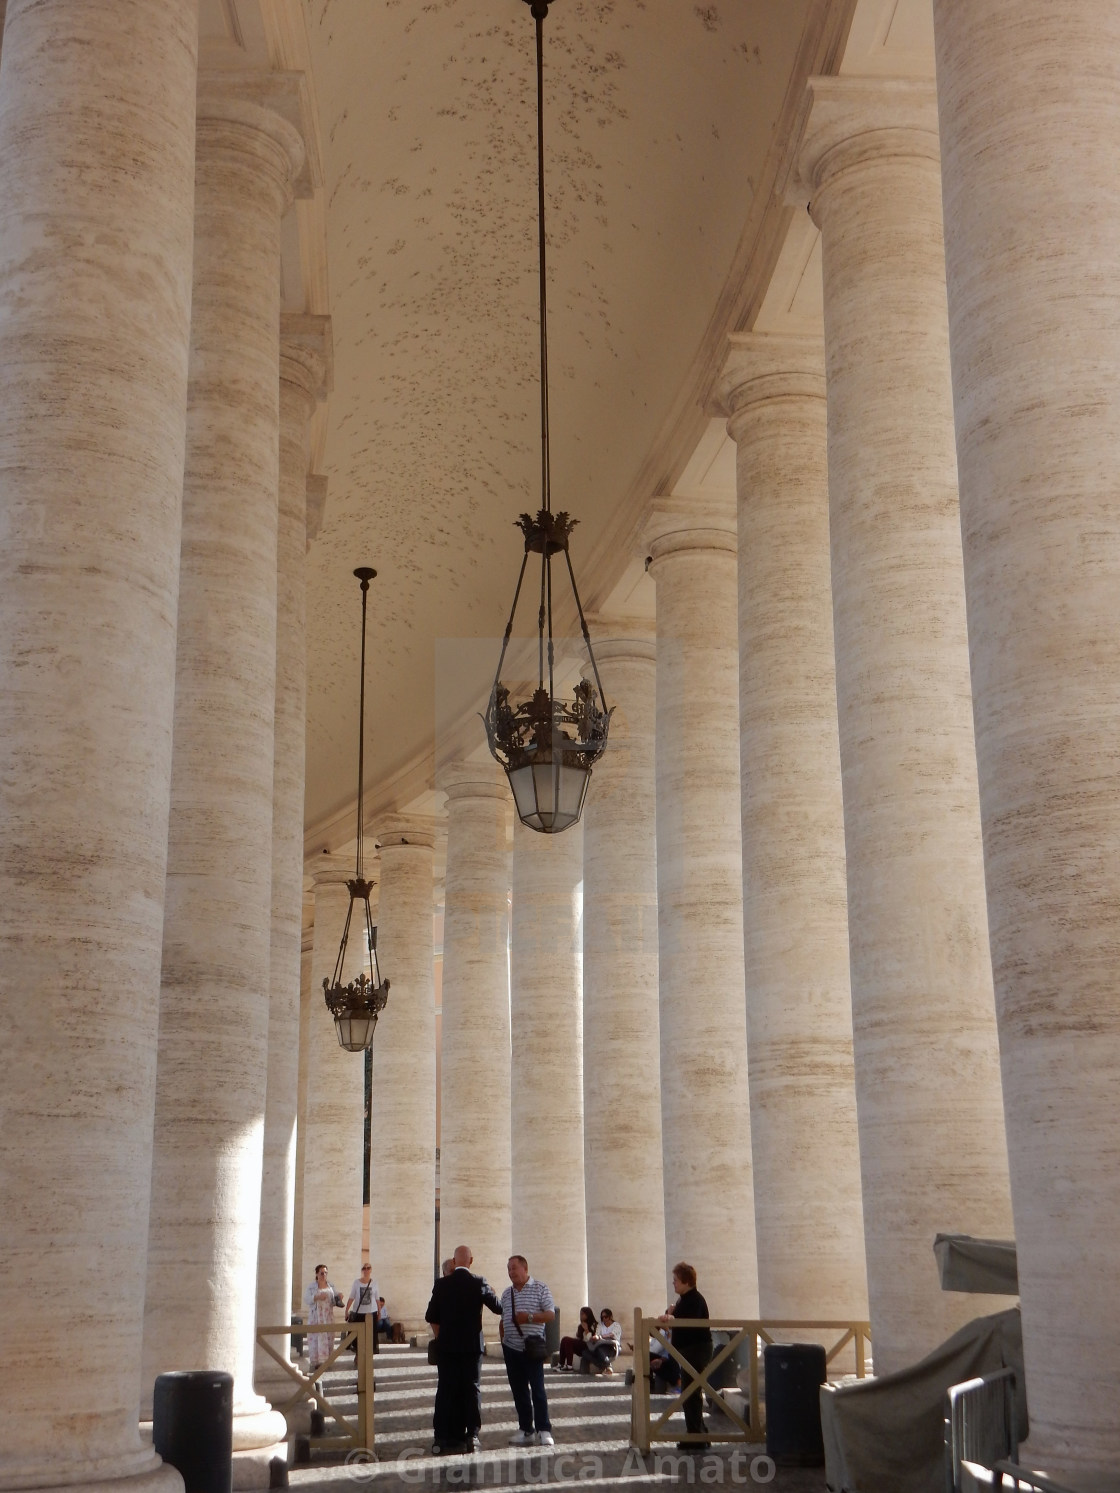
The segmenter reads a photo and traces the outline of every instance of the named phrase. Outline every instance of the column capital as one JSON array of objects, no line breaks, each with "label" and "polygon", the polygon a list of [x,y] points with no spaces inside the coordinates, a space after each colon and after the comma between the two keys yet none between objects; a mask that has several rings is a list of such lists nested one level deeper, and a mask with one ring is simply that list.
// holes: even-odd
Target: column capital
[{"label": "column capital", "polygon": [[729,338],[729,349],[717,386],[717,398],[728,416],[728,434],[736,441],[741,427],[740,415],[755,406],[777,400],[826,398],[824,346],[822,338],[811,335],[752,333],[733,333]]},{"label": "column capital", "polygon": [[307,872],[311,877],[314,894],[324,887],[329,888],[343,886],[354,876],[354,857],[322,853],[307,864]]},{"label": "column capital", "polygon": [[446,793],[449,802],[472,798],[491,798],[505,801],[509,799],[510,793],[505,774],[496,762],[489,758],[481,762],[448,761],[439,767],[436,774],[436,789]]},{"label": "column capital", "polygon": [[[600,613],[588,613],[587,618],[596,660],[600,663],[629,660],[656,661],[655,627],[652,622],[642,619],[626,618]],[[586,676],[591,670],[586,664],[583,671]]]},{"label": "column capital", "polygon": [[324,516],[328,491],[328,477],[324,474],[311,473],[307,478],[307,536],[306,541],[308,550],[320,532]]},{"label": "column capital", "polygon": [[383,853],[404,847],[414,847],[434,850],[437,828],[434,816],[392,814],[384,816],[375,830],[375,836]]},{"label": "column capital", "polygon": [[210,77],[200,81],[197,101],[196,150],[198,156],[209,161],[252,162],[271,180],[279,195],[282,213],[294,198],[296,182],[303,167],[305,154],[303,140],[297,129],[273,109],[234,94],[223,80]]},{"label": "column capital", "polygon": [[644,531],[644,538],[649,556],[648,567],[653,573],[660,562],[671,555],[689,551],[708,551],[735,554],[737,550],[737,529],[735,507],[735,496],[732,492],[723,499],[719,496],[687,497],[668,495],[655,498]]},{"label": "column capital", "polygon": [[847,170],[892,159],[919,159],[936,163],[940,160],[936,91],[932,79],[815,77],[808,81],[795,160],[786,198],[799,205],[810,204]]}]

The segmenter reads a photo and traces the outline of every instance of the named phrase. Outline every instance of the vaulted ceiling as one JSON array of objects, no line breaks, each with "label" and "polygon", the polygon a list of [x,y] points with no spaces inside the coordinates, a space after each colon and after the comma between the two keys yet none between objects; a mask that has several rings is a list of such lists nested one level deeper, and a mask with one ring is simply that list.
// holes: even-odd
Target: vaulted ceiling
[{"label": "vaulted ceiling", "polygon": [[[284,305],[332,316],[335,387],[315,433],[315,462],[329,480],[325,520],[308,557],[308,849],[350,839],[357,726],[359,597],[353,567],[372,563],[380,573],[371,593],[367,784],[375,809],[414,803],[431,780],[439,692],[441,724],[468,713],[495,658],[521,553],[515,515],[539,503],[539,418],[533,21],[524,0],[202,0],[204,60],[208,65],[266,67],[299,74],[318,192],[297,206],[285,228]],[[858,71],[925,71],[929,65],[928,0],[637,0],[554,0],[545,27],[545,87],[554,504],[579,517],[572,553],[589,606],[642,613],[651,603],[640,568],[640,516],[654,493],[733,480],[711,393],[730,329],[819,323],[819,265],[812,226],[780,201],[782,142],[792,129],[808,73],[837,69],[845,43]]]}]

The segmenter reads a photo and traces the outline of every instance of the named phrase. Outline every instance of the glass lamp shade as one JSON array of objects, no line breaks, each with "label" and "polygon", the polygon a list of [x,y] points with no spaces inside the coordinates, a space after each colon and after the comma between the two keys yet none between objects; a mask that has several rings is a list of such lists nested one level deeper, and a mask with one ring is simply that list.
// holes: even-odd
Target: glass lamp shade
[{"label": "glass lamp shade", "polygon": [[591,766],[583,761],[571,761],[572,753],[555,753],[543,760],[539,758],[508,770],[508,778],[519,818],[526,827],[545,834],[560,833],[575,824],[580,818],[591,774]]},{"label": "glass lamp shade", "polygon": [[358,1052],[371,1047],[378,1018],[378,1014],[367,1007],[357,1007],[338,1012],[333,1018],[340,1047],[347,1051]]}]

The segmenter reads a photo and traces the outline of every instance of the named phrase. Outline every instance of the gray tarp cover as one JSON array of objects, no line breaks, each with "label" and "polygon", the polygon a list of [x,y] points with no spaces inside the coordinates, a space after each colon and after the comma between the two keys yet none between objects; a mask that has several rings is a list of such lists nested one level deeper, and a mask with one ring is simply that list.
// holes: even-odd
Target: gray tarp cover
[{"label": "gray tarp cover", "polygon": [[919,1363],[896,1374],[841,1387],[824,1386],[821,1391],[821,1415],[826,1458],[826,1482],[832,1493],[945,1493],[943,1418],[946,1392],[951,1386],[1004,1367],[1015,1368],[1020,1435],[1025,1437],[1027,1425],[1020,1316],[1018,1307],[971,1322]]},{"label": "gray tarp cover", "polygon": [[937,1234],[933,1246],[939,1269],[942,1290],[1018,1296],[1017,1257],[1015,1241],[981,1239],[959,1234]]}]

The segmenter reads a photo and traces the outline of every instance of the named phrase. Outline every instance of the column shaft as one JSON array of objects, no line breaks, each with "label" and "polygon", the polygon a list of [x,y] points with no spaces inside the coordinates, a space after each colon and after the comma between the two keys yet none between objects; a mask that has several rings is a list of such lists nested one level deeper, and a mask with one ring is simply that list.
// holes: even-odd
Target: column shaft
[{"label": "column shaft", "polygon": [[[28,1488],[133,1479],[132,1487],[181,1484],[139,1440],[137,1421],[166,847],[191,278],[197,11],[188,0],[9,0],[0,77],[0,777],[0,979],[5,1072],[0,1130],[0,1186],[5,1216],[0,1312],[9,1362],[20,1366],[4,1386],[0,1486]],[[72,1291],[73,1310],[51,1311],[44,1271]]]},{"label": "column shaft", "polygon": [[290,1271],[291,1283],[291,1310],[298,1314],[303,1311],[302,1294],[306,1282],[302,1281],[303,1263],[303,1214],[305,1145],[307,1122],[307,1079],[313,995],[311,981],[312,947],[306,940],[301,950],[297,1098],[296,1143],[293,1209],[293,1239]]},{"label": "column shaft", "polygon": [[582,980],[580,917],[583,837],[580,824],[556,836],[538,834],[515,821],[512,863],[512,913],[510,951],[511,1069],[511,1214],[513,1250],[527,1257],[533,1275],[548,1284],[569,1330],[574,1332],[587,1292],[583,1157]]},{"label": "column shaft", "polygon": [[508,836],[510,793],[503,774],[495,767],[487,764],[446,769],[437,782],[447,791],[448,832],[445,893],[442,1019],[440,1187],[441,1207],[441,1252],[445,1257],[461,1242],[472,1246],[477,1269],[500,1284],[511,1249],[510,1174],[510,1019],[508,959],[508,902],[510,875]]},{"label": "column shaft", "polygon": [[[354,877],[354,861],[340,856],[319,856],[313,870],[315,903],[311,982],[309,997],[302,1226],[302,1266],[295,1290],[299,1295],[313,1279],[316,1264],[327,1263],[332,1284],[344,1295],[360,1270],[363,1204],[365,1075],[363,1056],[340,1048],[332,1019],[323,999],[323,981],[333,975],[350,897],[346,882]],[[352,979],[369,964],[364,933],[352,920],[344,979]],[[372,880],[377,873],[367,844],[366,878]]]},{"label": "column shaft", "polygon": [[370,1251],[375,1275],[393,1321],[402,1321],[407,1333],[420,1332],[432,1285],[435,1242],[435,1162],[436,1128],[435,1020],[433,977],[433,825],[393,818],[379,830],[381,877],[378,923],[378,945],[382,972],[391,982],[389,1002],[379,1022],[374,1040],[371,1128]]},{"label": "column shaft", "polygon": [[918,1359],[970,1318],[1003,1303],[941,1292],[931,1246],[937,1230],[1006,1237],[1011,1220],[987,929],[965,615],[949,366],[935,104],[929,84],[911,82],[816,79],[801,164],[823,240],[832,580],[846,839],[854,1037],[870,1304],[877,1370],[888,1373]]},{"label": "column shaft", "polygon": [[[303,825],[306,711],[305,567],[309,421],[324,380],[324,360],[316,348],[290,335],[290,325],[282,323],[280,377],[279,490],[277,554],[277,613],[271,888],[270,972],[267,1075],[257,1276],[257,1321],[274,1326],[288,1319],[292,1294],[293,1228],[298,1088],[303,871]],[[261,1348],[257,1351],[257,1381],[283,1387],[283,1372]],[[269,1342],[276,1351],[287,1351],[288,1343],[274,1339]]]},{"label": "column shaft", "polygon": [[620,1321],[637,1304],[650,1314],[664,1310],[670,1285],[666,1272],[661,1121],[658,986],[656,798],[654,764],[656,651],[651,639],[631,636],[616,623],[601,619],[592,623],[596,654],[613,714],[609,748],[595,768],[584,812],[583,1011],[584,1159],[589,1300],[597,1310],[608,1304]]},{"label": "column shaft", "polygon": [[1117,1164],[1116,1089],[1120,1063],[1120,1006],[1115,993],[1120,921],[1120,519],[1115,486],[1120,427],[1120,186],[1114,152],[1120,117],[1120,9],[1104,0],[1064,6],[935,2],[949,304],[980,792],[1031,1422],[1027,1462],[1079,1487],[1112,1486],[1120,1459],[1120,1250],[1120,1168]]},{"label": "column shaft", "polygon": [[716,1316],[754,1316],[757,1312],[757,1282],[746,1049],[739,782],[735,532],[733,501],[711,513],[687,500],[671,500],[655,515],[651,570],[657,585],[656,772],[661,1074],[666,1246],[670,1266],[681,1258],[697,1267],[700,1286]]},{"label": "column shaft", "polygon": [[143,1404],[148,1406],[155,1376],[168,1369],[219,1368],[234,1374],[235,1415],[261,1424],[238,1427],[238,1449],[269,1445],[284,1435],[283,1422],[253,1393],[254,1317],[267,1056],[276,637],[280,220],[303,152],[299,137],[277,114],[204,90],[199,96],[194,273],[173,751],[145,1328]]},{"label": "column shaft", "polygon": [[837,721],[829,553],[827,434],[823,345],[817,339],[752,335],[734,338],[723,381],[731,434],[738,445],[740,729],[742,776],[743,882],[749,1073],[759,1279],[759,1309],[764,1317],[865,1318],[867,1294],[853,1060],[842,793]]}]

